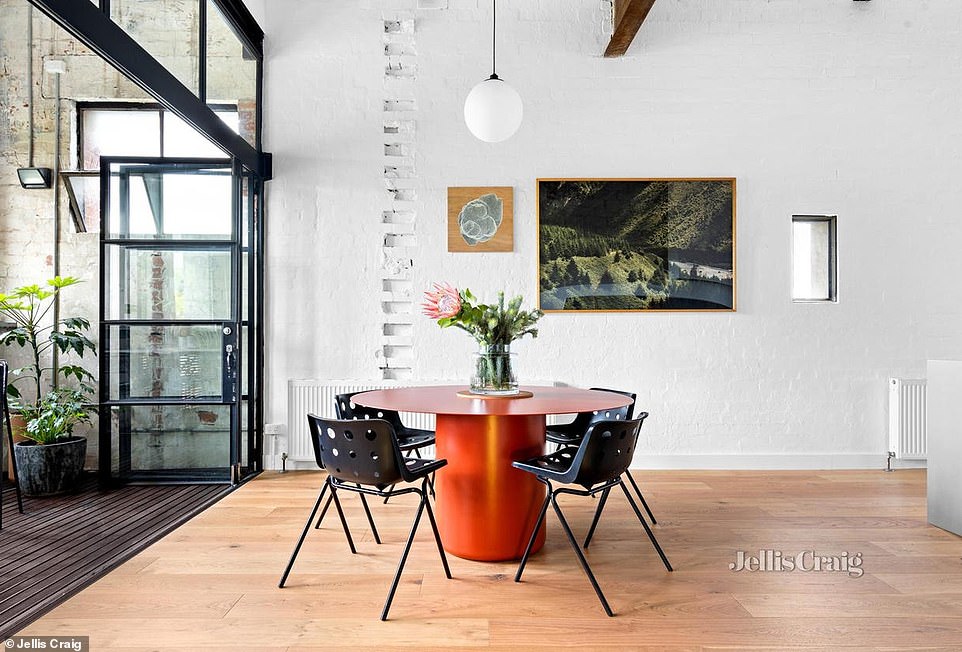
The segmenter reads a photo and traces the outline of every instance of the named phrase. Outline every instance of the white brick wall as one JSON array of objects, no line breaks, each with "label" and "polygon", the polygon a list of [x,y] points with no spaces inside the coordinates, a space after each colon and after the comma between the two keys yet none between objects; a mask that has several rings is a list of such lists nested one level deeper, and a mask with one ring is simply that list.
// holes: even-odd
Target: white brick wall
[{"label": "white brick wall", "polygon": [[[953,0],[859,3],[843,0],[659,0],[626,58],[604,61],[604,3],[594,0],[499,3],[499,71],[525,98],[525,122],[506,144],[487,145],[471,138],[460,117],[464,96],[489,70],[489,2],[451,0],[447,11],[417,11],[417,267],[413,274],[415,289],[446,279],[489,297],[499,288],[536,298],[535,177],[730,176],[738,177],[738,313],[730,315],[693,314],[551,315],[543,320],[542,338],[521,344],[521,375],[637,390],[641,407],[651,412],[636,463],[809,466],[881,463],[885,442],[885,377],[922,375],[926,358],[962,356],[960,221],[962,155],[962,6]],[[267,146],[275,155],[277,177],[270,190],[268,421],[284,421],[285,383],[290,377],[377,378],[382,287],[377,273],[381,234],[383,54],[379,46],[382,11],[412,9],[412,2],[311,3],[273,0],[268,18]],[[515,253],[505,254],[447,254],[445,244],[445,190],[448,185],[514,185],[515,189]],[[790,217],[794,212],[839,214],[840,304],[792,305],[789,300]],[[471,342],[460,333],[440,331],[425,318],[413,319],[417,377],[467,377]]]}]

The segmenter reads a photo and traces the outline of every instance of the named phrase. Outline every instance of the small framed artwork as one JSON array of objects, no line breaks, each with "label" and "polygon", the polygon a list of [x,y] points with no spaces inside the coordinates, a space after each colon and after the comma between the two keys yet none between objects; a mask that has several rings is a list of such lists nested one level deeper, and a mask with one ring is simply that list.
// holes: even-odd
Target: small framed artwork
[{"label": "small framed artwork", "polygon": [[448,187],[448,252],[513,252],[513,187]]},{"label": "small framed artwork", "polygon": [[539,301],[541,310],[562,312],[623,311],[735,311],[735,209],[736,187],[734,178],[697,178],[689,179],[538,179]]}]

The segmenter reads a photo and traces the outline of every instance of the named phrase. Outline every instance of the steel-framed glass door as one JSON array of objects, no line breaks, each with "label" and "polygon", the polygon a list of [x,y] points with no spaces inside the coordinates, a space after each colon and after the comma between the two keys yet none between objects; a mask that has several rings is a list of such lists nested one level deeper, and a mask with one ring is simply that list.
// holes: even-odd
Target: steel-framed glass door
[{"label": "steel-framed glass door", "polygon": [[251,307],[259,305],[260,182],[231,160],[124,158],[101,158],[102,220],[101,245],[100,400],[100,468],[103,479],[125,482],[234,482],[260,468],[258,415],[259,319]]}]

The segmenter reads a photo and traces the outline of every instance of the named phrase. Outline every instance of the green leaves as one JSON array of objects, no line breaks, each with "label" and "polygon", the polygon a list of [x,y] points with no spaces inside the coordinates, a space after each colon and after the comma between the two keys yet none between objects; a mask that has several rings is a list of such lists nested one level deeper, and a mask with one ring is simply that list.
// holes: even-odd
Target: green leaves
[{"label": "green leaves", "polygon": [[61,323],[68,328],[76,330],[86,330],[90,328],[90,324],[87,319],[80,317],[73,317],[69,318],[61,319]]},{"label": "green leaves", "polygon": [[64,277],[58,276],[48,281],[48,285],[59,291],[61,289],[81,282],[80,280],[74,277]]},{"label": "green leaves", "polygon": [[436,320],[441,328],[457,327],[469,333],[480,345],[485,346],[500,344],[505,345],[526,335],[537,336],[538,330],[532,326],[544,315],[540,310],[525,311],[521,309],[524,297],[516,296],[506,303],[504,293],[499,291],[497,304],[481,304],[469,289],[465,288],[460,293],[462,304],[460,312],[455,316]]},{"label": "green leaves", "polygon": [[[33,386],[35,398],[33,406],[26,406],[20,401],[23,410],[29,407],[38,410],[46,399],[42,394],[44,386],[43,377],[51,369],[42,363],[50,347],[56,347],[62,354],[71,352],[82,358],[87,352],[96,353],[95,343],[87,337],[86,332],[90,327],[89,321],[81,317],[67,317],[54,324],[47,317],[53,306],[56,298],[63,289],[82,282],[74,277],[57,277],[46,281],[46,285],[34,284],[21,286],[10,292],[0,294],[0,314],[16,324],[14,329],[0,335],[0,345],[16,345],[30,350],[31,363],[13,373],[19,377],[14,382],[29,380]],[[78,365],[68,365],[59,370],[65,378],[77,380],[83,391],[90,391],[83,383],[93,379],[92,375]],[[23,397],[11,382],[6,392],[17,400]]]},{"label": "green leaves", "polygon": [[87,349],[95,353],[95,344],[81,332],[76,330],[66,330],[61,332],[57,331],[51,332],[49,339],[57,346],[62,353],[66,353],[68,350],[76,353],[82,357]]},{"label": "green leaves", "polygon": [[0,336],[0,344],[7,345],[7,346],[15,344],[22,347],[26,345],[30,336],[29,332],[23,327],[19,326],[1,335]]},{"label": "green leaves", "polygon": [[64,365],[58,371],[66,378],[75,378],[79,382],[77,383],[94,382],[94,375],[79,365]]},{"label": "green leaves", "polygon": [[24,406],[21,412],[27,424],[24,436],[42,445],[53,443],[72,434],[74,426],[78,423],[90,423],[90,412],[94,410],[85,406],[91,389],[82,385],[80,389],[59,389],[48,392],[37,405]]}]

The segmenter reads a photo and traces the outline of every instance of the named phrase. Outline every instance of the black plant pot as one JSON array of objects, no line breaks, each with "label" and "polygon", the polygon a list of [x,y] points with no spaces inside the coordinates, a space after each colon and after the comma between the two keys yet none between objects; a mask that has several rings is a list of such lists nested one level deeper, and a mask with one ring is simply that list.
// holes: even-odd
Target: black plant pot
[{"label": "black plant pot", "polygon": [[21,488],[24,493],[31,496],[50,496],[74,491],[79,485],[85,462],[87,439],[82,437],[70,437],[54,444],[40,445],[32,441],[18,442],[14,447],[15,456]]}]

